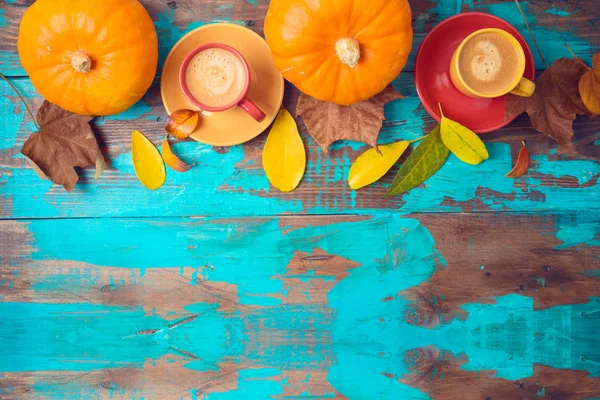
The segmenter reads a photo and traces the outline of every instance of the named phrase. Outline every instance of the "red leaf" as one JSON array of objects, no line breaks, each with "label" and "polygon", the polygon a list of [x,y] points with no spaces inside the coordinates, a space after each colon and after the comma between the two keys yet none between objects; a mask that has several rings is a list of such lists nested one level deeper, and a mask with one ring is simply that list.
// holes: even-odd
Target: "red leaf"
[{"label": "red leaf", "polygon": [[511,178],[516,178],[521,176],[528,170],[530,163],[530,155],[528,150],[524,141],[522,143],[522,148],[519,153],[517,160],[514,167],[510,172],[506,174],[506,177]]}]

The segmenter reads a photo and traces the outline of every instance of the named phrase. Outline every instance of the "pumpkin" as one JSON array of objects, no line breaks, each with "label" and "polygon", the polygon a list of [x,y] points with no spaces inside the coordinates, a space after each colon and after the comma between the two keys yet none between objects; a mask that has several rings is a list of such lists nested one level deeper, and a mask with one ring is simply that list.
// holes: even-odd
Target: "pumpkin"
[{"label": "pumpkin", "polygon": [[127,109],[143,97],[154,79],[158,61],[158,42],[156,32],[151,19],[144,7],[136,0],[37,0],[26,11],[21,21],[18,40],[18,50],[22,66],[28,74],[34,86],[44,98],[66,110],[79,114],[104,116],[119,113]]},{"label": "pumpkin", "polygon": [[285,78],[306,94],[320,100],[345,105],[349,105],[372,97],[382,91],[400,72],[406,63],[412,46],[411,10],[407,0],[272,0],[265,21],[265,35],[272,52],[274,62]]}]

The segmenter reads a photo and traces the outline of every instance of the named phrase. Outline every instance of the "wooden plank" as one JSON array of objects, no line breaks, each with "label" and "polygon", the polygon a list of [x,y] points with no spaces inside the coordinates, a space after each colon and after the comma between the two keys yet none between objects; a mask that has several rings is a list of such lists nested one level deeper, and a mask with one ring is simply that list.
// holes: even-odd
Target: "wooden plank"
[{"label": "wooden plank", "polygon": [[[595,0],[578,0],[577,2],[555,1],[533,1],[523,2],[523,7],[537,40],[548,63],[560,57],[570,57],[568,51],[557,43],[567,42],[579,57],[589,62],[600,45],[600,11]],[[169,50],[185,33],[203,24],[222,21],[242,24],[262,34],[264,17],[268,8],[269,0],[192,0],[180,1],[158,0],[141,0],[154,20],[160,42],[161,65]],[[527,33],[525,24],[513,0],[488,0],[476,1],[449,0],[425,1],[411,1],[413,14],[415,35],[413,57],[405,70],[412,71],[412,63],[416,50],[427,33],[440,21],[459,12],[476,11],[491,13],[508,21],[522,32],[533,50],[533,42]],[[22,15],[31,2],[22,0],[0,3],[0,72],[8,76],[25,76],[25,72],[20,65],[16,47],[19,23]],[[536,67],[543,69],[544,65],[536,53]]]},{"label": "wooden plank", "polygon": [[[556,151],[554,144],[532,130],[527,119],[523,117],[506,129],[487,137],[492,143],[492,160],[477,168],[468,167],[453,160],[425,186],[401,197],[387,199],[382,197],[394,171],[381,183],[359,192],[350,191],[344,181],[350,163],[362,149],[356,145],[337,147],[326,157],[310,139],[303,124],[301,128],[309,151],[309,164],[306,178],[298,190],[289,194],[282,194],[271,188],[260,167],[260,157],[265,135],[241,148],[213,149],[191,143],[180,145],[182,153],[199,162],[199,167],[184,175],[170,173],[168,184],[157,193],[148,193],[136,180],[130,160],[129,131],[139,128],[158,143],[162,137],[165,115],[161,105],[157,81],[146,98],[126,113],[97,123],[96,130],[112,167],[97,183],[86,170],[74,195],[68,195],[61,189],[39,180],[18,152],[33,128],[17,98],[4,82],[0,83],[0,117],[6,122],[0,130],[0,218],[33,218],[83,216],[240,215],[300,213],[367,213],[396,210],[407,211],[551,211],[597,209],[598,148],[599,120],[582,119],[576,123],[576,151],[566,156]],[[547,60],[563,56],[563,47],[556,45],[558,39],[567,41],[579,56],[588,60],[598,40],[596,22],[598,11],[593,1],[580,1],[576,4],[535,2],[526,3],[525,8]],[[155,19],[161,42],[161,58],[182,35],[202,23],[227,19],[244,23],[260,32],[267,3],[263,1],[166,2],[149,0],[144,3]],[[418,103],[410,72],[404,72],[395,83],[396,87],[410,98],[386,107],[387,120],[381,135],[380,143],[420,136],[433,126],[433,121]],[[414,2],[415,50],[421,37],[437,22],[461,10],[473,9],[491,12],[508,20],[524,32],[524,27],[513,1],[460,2],[461,1]],[[13,54],[19,20],[28,2],[3,3],[0,36],[4,47],[0,59],[4,74],[21,74],[8,54]],[[531,143],[534,160],[531,175],[515,181],[502,177],[510,167],[523,137]],[[26,79],[18,79],[14,81],[35,109],[41,101]],[[298,91],[288,85],[285,106],[293,110]]]},{"label": "wooden plank", "polygon": [[505,213],[449,214],[219,219],[160,218],[150,219],[76,219],[0,221],[1,274],[0,280],[0,392],[12,398],[198,398],[225,395],[235,398],[415,398],[456,399],[461,392],[464,399],[545,397],[567,399],[600,397],[598,332],[600,223],[598,214],[576,213],[539,216]]},{"label": "wooden plank", "polygon": [[[534,212],[598,209],[600,164],[599,160],[600,119],[581,118],[575,122],[575,148],[571,154],[563,154],[551,139],[534,131],[527,117],[523,116],[506,128],[485,136],[492,158],[479,166],[471,166],[461,163],[453,155],[438,174],[424,185],[402,196],[384,199],[385,191],[398,168],[393,169],[382,182],[356,192],[348,188],[346,178],[351,162],[366,148],[360,144],[341,142],[326,156],[309,136],[300,119],[301,132],[308,149],[308,164],[305,178],[297,190],[284,195],[271,187],[262,169],[261,156],[266,134],[242,146],[215,148],[191,142],[175,146],[176,151],[186,159],[196,161],[199,165],[183,175],[169,170],[166,186],[155,192],[146,191],[136,178],[131,160],[130,131],[138,128],[159,145],[164,137],[165,112],[162,107],[157,83],[146,98],[125,114],[95,121],[95,129],[110,167],[97,182],[92,171],[85,171],[73,194],[38,178],[20,153],[23,144],[34,128],[17,98],[5,82],[0,82],[0,119],[6,122],[0,130],[0,218],[22,218],[119,216],[264,215],[291,213],[368,213],[398,210],[405,212],[503,211],[508,210]],[[422,107],[416,94],[412,75],[404,73],[393,83],[397,89],[409,97],[386,106],[386,120],[380,136],[380,143],[420,137],[434,126],[434,122]],[[527,141],[533,158],[530,173],[515,180],[503,177],[512,167],[523,139]],[[36,109],[41,101],[27,79],[15,79],[16,85],[27,97],[32,108]],[[294,112],[297,92],[289,90],[284,105]]]}]

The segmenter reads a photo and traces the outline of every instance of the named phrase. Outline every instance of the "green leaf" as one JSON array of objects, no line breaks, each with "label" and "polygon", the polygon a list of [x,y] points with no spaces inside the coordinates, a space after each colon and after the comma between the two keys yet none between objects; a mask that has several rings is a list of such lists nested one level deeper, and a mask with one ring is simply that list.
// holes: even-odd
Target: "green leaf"
[{"label": "green leaf", "polygon": [[442,141],[440,135],[440,129],[439,124],[420,144],[411,154],[402,166],[391,185],[385,196],[391,196],[403,193],[419,185],[436,173],[442,166],[448,158],[449,152]]},{"label": "green leaf", "polygon": [[442,119],[440,125],[441,138],[445,146],[458,158],[462,161],[469,164],[476,165],[481,163],[489,158],[489,155],[485,145],[478,135],[466,127],[444,116],[441,111]]}]

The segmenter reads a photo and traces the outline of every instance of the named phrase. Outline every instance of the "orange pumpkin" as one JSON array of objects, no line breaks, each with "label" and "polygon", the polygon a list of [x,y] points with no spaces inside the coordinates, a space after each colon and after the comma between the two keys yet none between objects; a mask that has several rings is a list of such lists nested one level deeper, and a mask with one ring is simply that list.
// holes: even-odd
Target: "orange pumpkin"
[{"label": "orange pumpkin", "polygon": [[368,99],[382,91],[400,72],[406,63],[412,46],[411,10],[407,0],[272,0],[265,21],[265,37],[272,51],[274,62],[285,78],[305,93],[317,99],[344,105],[348,105]]},{"label": "orange pumpkin", "polygon": [[136,0],[37,0],[25,13],[21,21],[18,40],[18,48],[20,59],[34,86],[45,99],[71,112],[89,115],[110,115],[124,111],[141,99],[151,85],[156,72],[158,60],[158,40],[152,21],[144,7]]}]

